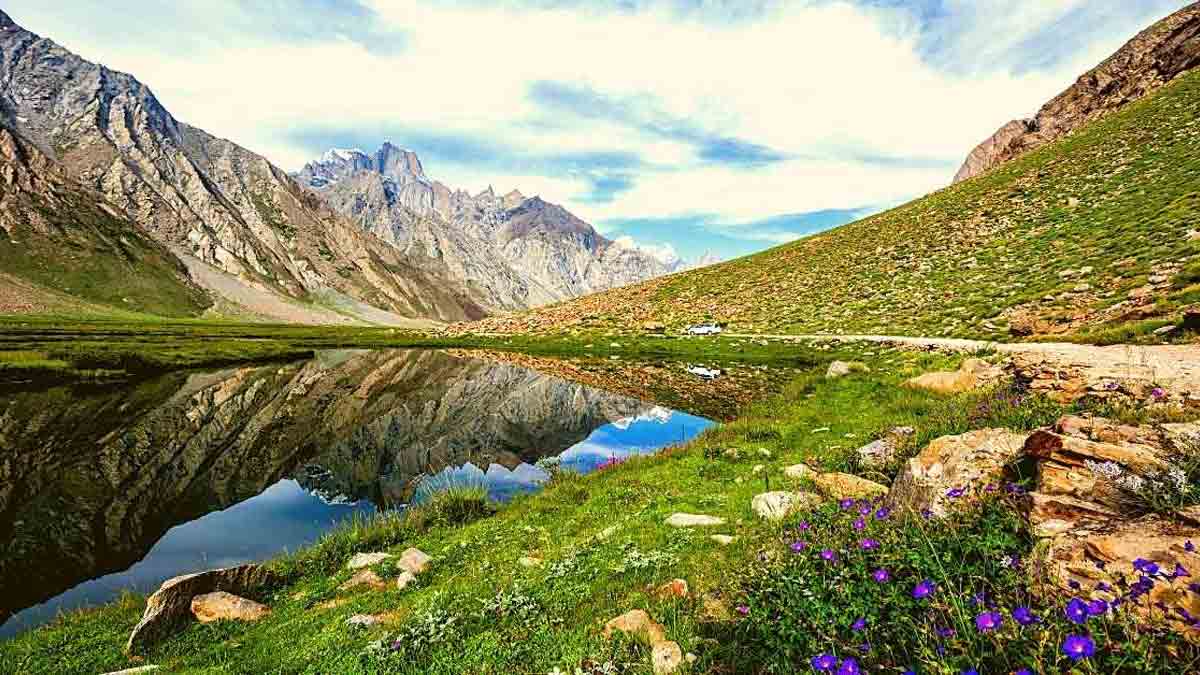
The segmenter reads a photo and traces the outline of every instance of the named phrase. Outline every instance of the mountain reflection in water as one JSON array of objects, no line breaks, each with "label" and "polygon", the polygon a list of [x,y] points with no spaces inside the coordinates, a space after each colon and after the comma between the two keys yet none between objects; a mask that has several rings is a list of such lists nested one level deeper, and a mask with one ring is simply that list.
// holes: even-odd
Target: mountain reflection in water
[{"label": "mountain reflection in water", "polygon": [[261,559],[311,543],[326,530],[355,513],[397,507],[412,501],[417,476],[485,484],[493,497],[502,501],[536,488],[547,474],[533,465],[541,458],[561,455],[561,465],[586,472],[604,462],[653,451],[694,437],[712,422],[634,397],[555,377],[511,363],[437,351],[328,351],[307,362],[231,369],[209,373],[171,373],[149,380],[117,384],[72,384],[0,390],[0,592],[0,638],[51,619],[59,610],[107,601],[126,589],[148,593],[170,576]]}]

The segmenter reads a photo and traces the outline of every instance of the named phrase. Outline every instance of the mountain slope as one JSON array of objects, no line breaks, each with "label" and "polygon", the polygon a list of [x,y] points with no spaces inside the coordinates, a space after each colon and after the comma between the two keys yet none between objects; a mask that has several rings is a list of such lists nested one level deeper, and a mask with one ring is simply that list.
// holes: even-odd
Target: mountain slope
[{"label": "mountain slope", "polygon": [[451,320],[480,317],[495,304],[486,292],[455,278],[436,260],[403,254],[336,215],[267,160],[243,148],[176,120],[136,78],[86,61],[53,42],[25,31],[0,11],[0,124],[63,166],[68,174],[106,197],[157,240],[232,275],[248,286],[300,301],[319,300],[330,295],[369,303],[403,316]]},{"label": "mountain slope", "polygon": [[592,226],[563,208],[536,197],[528,199],[516,189],[500,197],[490,188],[475,196],[428,178],[417,155],[386,142],[371,155],[358,149],[332,150],[306,166],[294,176],[341,213],[375,235],[408,253],[437,258],[460,277],[474,280],[495,296],[499,304],[508,309],[527,308],[641,281],[670,272],[669,267],[637,249],[618,245],[600,235]]},{"label": "mountain slope", "polygon": [[1042,108],[1035,118],[1010,122],[972,151],[953,181],[960,182],[981,174],[1028,151],[1068,135],[1078,128],[1146,95],[1200,64],[1200,3],[1195,3],[1173,14],[1140,33],[1104,62],[1079,78],[1077,82]]},{"label": "mountain slope", "polygon": [[[5,311],[59,308],[61,295],[69,295],[87,301],[135,312],[174,317],[197,316],[210,305],[204,293],[192,283],[183,265],[164,247],[97,195],[69,178],[41,152],[0,127],[0,269],[4,274],[0,285],[11,297],[1,303]],[[14,277],[27,283],[14,282]]]},{"label": "mountain slope", "polygon": [[1200,300],[1200,245],[1200,73],[1193,72],[1149,96],[976,179],[956,185],[887,212],[756,255],[512,317],[500,317],[454,329],[495,332],[637,329],[645,322],[661,322],[674,330],[709,318],[727,323],[731,330],[766,333],[871,333],[1002,338],[1015,335],[1062,333],[1165,315]]}]

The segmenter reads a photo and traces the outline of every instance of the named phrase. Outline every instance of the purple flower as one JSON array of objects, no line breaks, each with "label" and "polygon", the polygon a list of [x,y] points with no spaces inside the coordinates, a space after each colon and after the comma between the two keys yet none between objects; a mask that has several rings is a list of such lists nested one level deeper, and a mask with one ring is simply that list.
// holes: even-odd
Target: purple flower
[{"label": "purple flower", "polygon": [[870,652],[871,648],[870,643],[864,642],[857,647],[860,653],[866,654]]},{"label": "purple flower", "polygon": [[833,655],[828,653],[824,653],[811,658],[810,663],[813,669],[819,672],[833,672],[837,665],[837,658]]},{"label": "purple flower", "polygon": [[1074,590],[1078,590],[1081,588],[1081,584],[1076,580],[1073,579],[1068,582],[1069,587]]},{"label": "purple flower", "polygon": [[799,553],[803,551],[807,546],[807,542],[798,540],[794,542],[790,545],[791,550],[795,553]]},{"label": "purple flower", "polygon": [[869,538],[867,538],[860,541],[860,546],[863,550],[867,551],[876,550],[880,547],[880,543],[876,540]]},{"label": "purple flower", "polygon": [[866,524],[863,518],[859,517],[853,522],[853,526],[855,530],[861,531],[866,528]]},{"label": "purple flower", "polygon": [[1151,390],[1151,395],[1155,400],[1160,400],[1166,397],[1166,393],[1164,389],[1160,387],[1156,387]]},{"label": "purple flower", "polygon": [[979,672],[975,669],[969,669],[962,671],[961,675],[979,675]]},{"label": "purple flower", "polygon": [[749,614],[750,610],[749,606],[744,605],[740,605],[736,607],[736,611],[740,614],[744,616]]},{"label": "purple flower", "polygon": [[878,520],[883,520],[888,519],[891,513],[891,509],[887,507],[882,507],[876,511],[874,517]]},{"label": "purple flower", "polygon": [[823,549],[820,553],[820,557],[824,560],[828,562],[835,563],[838,561],[838,556],[836,552],[831,549]]},{"label": "purple flower", "polygon": [[883,568],[879,568],[873,572],[872,576],[875,581],[879,583],[887,583],[890,578],[890,574],[888,570]]},{"label": "purple flower", "polygon": [[856,632],[860,632],[866,628],[867,623],[865,618],[859,618],[853,622],[851,626],[851,629]]},{"label": "purple flower", "polygon": [[1033,675],[1032,671],[1026,668],[1022,668],[1015,671],[1014,675]]},{"label": "purple flower", "polygon": [[932,518],[934,514],[929,508],[923,508],[920,513],[922,517],[926,520],[928,520]]},{"label": "purple flower", "polygon": [[1112,590],[1112,587],[1107,583],[1102,581],[1097,584],[1096,590],[1102,592],[1108,592]]},{"label": "purple flower", "polygon": [[1012,610],[1013,619],[1022,626],[1028,626],[1040,621],[1040,619],[1033,614],[1029,607],[1025,606],[1019,606]]},{"label": "purple flower", "polygon": [[1003,616],[998,612],[985,612],[978,615],[975,620],[976,627],[979,632],[988,632],[997,628],[1003,623]]},{"label": "purple flower", "polygon": [[1190,577],[1190,573],[1181,564],[1177,562],[1174,571],[1172,575],[1173,578]]},{"label": "purple flower", "polygon": [[802,531],[806,531],[810,529],[811,525],[806,521],[801,521],[798,526],[798,530]]},{"label": "purple flower", "polygon": [[871,514],[873,510],[870,504],[865,503],[860,506],[858,511],[861,516],[867,516]]},{"label": "purple flower", "polygon": [[925,599],[931,596],[935,592],[936,587],[932,580],[926,579],[916,585],[912,591],[912,597],[916,599]]},{"label": "purple flower", "polygon": [[1062,650],[1064,654],[1074,661],[1078,661],[1085,658],[1091,657],[1095,652],[1095,643],[1089,636],[1083,635],[1070,635],[1064,641],[1062,645]]},{"label": "purple flower", "polygon": [[965,493],[964,489],[960,487],[956,487],[951,489],[947,491],[946,496],[955,499],[961,497]]},{"label": "purple flower", "polygon": [[1160,567],[1155,563],[1139,557],[1133,561],[1133,568],[1137,571],[1147,576],[1154,576],[1160,571]]},{"label": "purple flower", "polygon": [[1086,603],[1082,600],[1078,598],[1072,598],[1065,607],[1064,612],[1067,618],[1074,623],[1081,624],[1087,621],[1088,615],[1088,608]]},{"label": "purple flower", "polygon": [[842,510],[848,510],[854,506],[854,499],[847,498],[840,501],[839,505]]},{"label": "purple flower", "polygon": [[956,634],[956,630],[951,627],[939,627],[935,630],[939,636],[944,639],[948,639],[954,637]]},{"label": "purple flower", "polygon": [[1195,552],[1196,548],[1191,540],[1187,540],[1184,545],[1185,551],[1190,552]]},{"label": "purple flower", "polygon": [[837,671],[837,675],[861,675],[861,670],[856,660],[852,658],[847,657],[842,663]]},{"label": "purple flower", "polygon": [[1105,614],[1108,610],[1109,606],[1105,600],[1101,599],[1096,599],[1087,603],[1087,611],[1090,616],[1097,616]]}]

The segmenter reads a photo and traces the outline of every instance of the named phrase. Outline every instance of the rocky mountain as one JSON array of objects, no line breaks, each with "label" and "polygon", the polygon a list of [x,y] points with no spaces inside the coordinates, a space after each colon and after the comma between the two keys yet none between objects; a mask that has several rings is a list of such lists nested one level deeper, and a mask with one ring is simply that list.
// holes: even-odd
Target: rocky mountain
[{"label": "rocky mountain", "polygon": [[296,174],[297,180],[321,196],[328,204],[366,230],[391,243],[404,252],[436,258],[456,274],[474,280],[496,295],[506,308],[532,307],[633,283],[671,272],[670,267],[636,248],[618,244],[600,235],[592,226],[560,206],[535,197],[527,198],[518,189],[499,196],[491,187],[475,196],[427,177],[416,154],[385,142],[379,150],[369,154],[359,149],[331,150]]},{"label": "rocky mountain", "polygon": [[1139,34],[1108,59],[1078,79],[1076,83],[1044,106],[1034,118],[1011,121],[972,151],[954,178],[956,183],[979,175],[1024,153],[1066,136],[1084,125],[1147,95],[1200,64],[1200,3],[1194,3],[1164,19]]},{"label": "rocky mountain", "polygon": [[[279,298],[284,305],[295,300],[332,304],[350,313],[366,304],[389,311],[392,319],[418,317],[450,321],[476,317],[506,306],[505,300],[453,272],[437,258],[405,254],[336,214],[265,158],[175,119],[146,86],[133,77],[84,60],[50,40],[26,31],[0,10],[0,127],[36,150],[80,184],[104,197],[122,216],[139,224],[151,237],[213,274],[193,274],[214,293],[237,302],[239,293],[230,292],[224,282]],[[387,320],[385,313],[376,311],[375,320]]]}]

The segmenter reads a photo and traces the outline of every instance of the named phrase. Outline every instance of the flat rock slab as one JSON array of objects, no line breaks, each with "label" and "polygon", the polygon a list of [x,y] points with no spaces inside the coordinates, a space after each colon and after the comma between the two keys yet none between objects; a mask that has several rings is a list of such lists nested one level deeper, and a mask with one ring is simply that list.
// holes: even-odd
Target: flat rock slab
[{"label": "flat rock slab", "polygon": [[721,535],[713,535],[709,538],[713,541],[723,546],[727,546],[732,544],[736,539],[735,537],[728,535]]},{"label": "flat rock slab", "polygon": [[222,620],[255,621],[262,619],[270,613],[270,608],[260,603],[223,591],[217,591],[193,597],[191,601],[191,610],[194,616],[202,623],[209,623]]},{"label": "flat rock slab", "polygon": [[365,586],[377,590],[383,590],[387,588],[387,583],[372,570],[368,569],[362,569],[345,582],[339,586],[339,590],[344,591],[348,591]]},{"label": "flat rock slab", "polygon": [[817,491],[829,498],[838,499],[850,498],[857,499],[870,499],[886,495],[888,491],[888,487],[851,474],[841,473],[827,473],[815,476],[811,478]]},{"label": "flat rock slab", "polygon": [[157,671],[162,667],[157,665],[146,665],[117,671],[113,671],[103,674],[106,675],[137,675],[143,673],[148,673]]},{"label": "flat rock slab", "polygon": [[603,631],[604,637],[611,637],[614,632],[621,632],[635,639],[640,639],[651,645],[657,645],[665,640],[665,628],[656,622],[643,610],[638,609],[630,611],[609,621],[605,626]]},{"label": "flat rock slab", "polygon": [[251,564],[176,577],[163,583],[159,589],[148,598],[142,619],[132,631],[125,649],[130,653],[138,653],[150,645],[180,629],[192,620],[191,601],[196,596],[219,591],[223,591],[242,596],[254,596],[274,584],[275,576],[261,565]]},{"label": "flat rock slab", "polygon": [[425,571],[432,561],[431,557],[418,549],[414,548],[409,548],[402,553],[397,564],[400,569],[408,571],[414,575],[418,575]]},{"label": "flat rock slab", "polygon": [[350,617],[345,622],[348,627],[355,628],[369,628],[378,625],[383,622],[382,617],[374,615],[358,614]]},{"label": "flat rock slab", "polygon": [[410,572],[404,571],[396,578],[396,586],[397,590],[403,590],[409,586],[412,583],[416,581],[416,577]]},{"label": "flat rock slab", "polygon": [[352,570],[358,570],[364,568],[373,566],[392,558],[391,554],[380,552],[373,552],[369,553],[358,553],[353,556],[347,564],[347,569]]},{"label": "flat rock slab", "polygon": [[761,493],[752,499],[751,509],[761,518],[772,521],[778,521],[795,512],[817,506],[822,502],[821,498],[815,494],[803,492],[779,492]]},{"label": "flat rock slab", "polygon": [[682,513],[675,513],[666,519],[665,524],[669,526],[679,528],[720,526],[726,523],[725,519],[713,516]]},{"label": "flat rock slab", "polygon": [[810,479],[816,477],[819,473],[805,464],[797,464],[784,468],[784,474],[789,478],[798,480],[803,479]]}]

